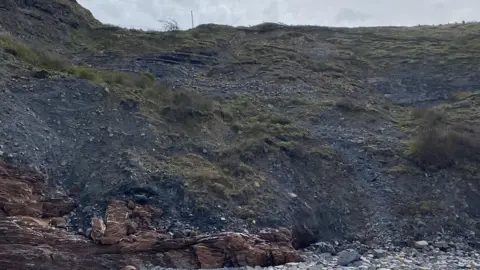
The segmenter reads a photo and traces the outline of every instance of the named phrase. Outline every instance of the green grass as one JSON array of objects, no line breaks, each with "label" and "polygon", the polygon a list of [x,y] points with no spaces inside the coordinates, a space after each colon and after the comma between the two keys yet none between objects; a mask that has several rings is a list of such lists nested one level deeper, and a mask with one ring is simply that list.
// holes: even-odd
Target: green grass
[{"label": "green grass", "polygon": [[68,71],[68,73],[79,78],[88,80],[99,83],[106,83],[112,85],[119,85],[127,87],[145,89],[153,87],[155,83],[155,77],[150,73],[133,74],[125,72],[110,70],[102,70],[85,66],[72,66]]},{"label": "green grass", "polygon": [[18,59],[35,67],[58,71],[64,71],[68,69],[70,65],[67,59],[61,56],[41,50],[34,49],[20,42],[13,37],[7,34],[0,34],[0,47],[6,52],[14,56]]}]

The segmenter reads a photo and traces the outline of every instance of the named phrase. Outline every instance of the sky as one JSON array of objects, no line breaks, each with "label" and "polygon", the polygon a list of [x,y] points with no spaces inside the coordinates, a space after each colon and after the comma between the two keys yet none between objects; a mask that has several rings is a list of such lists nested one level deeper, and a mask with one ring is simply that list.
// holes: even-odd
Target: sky
[{"label": "sky", "polygon": [[191,12],[192,10],[194,25],[209,23],[249,26],[265,22],[278,22],[297,25],[301,24],[331,26],[344,26],[348,27],[363,26],[408,26],[422,24],[442,24],[451,22],[480,21],[480,0],[168,0],[76,0],[83,6],[90,10],[96,18],[105,23],[113,24],[125,27],[161,30],[163,24],[157,20],[175,19],[182,30],[192,27]]}]

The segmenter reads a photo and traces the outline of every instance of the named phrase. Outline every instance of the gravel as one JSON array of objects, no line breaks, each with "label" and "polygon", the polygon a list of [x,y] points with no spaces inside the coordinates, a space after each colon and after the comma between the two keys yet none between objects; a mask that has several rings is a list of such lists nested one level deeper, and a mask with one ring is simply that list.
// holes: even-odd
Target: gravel
[{"label": "gravel", "polygon": [[[378,247],[372,248],[362,253],[360,248],[357,250],[351,248],[347,248],[335,254],[324,252],[324,244],[317,243],[302,251],[302,256],[305,261],[300,263],[289,263],[285,265],[265,267],[253,267],[225,268],[222,269],[241,270],[258,270],[262,269],[275,270],[313,270],[322,269],[326,270],[331,269],[363,269],[367,270],[407,269],[425,270],[429,269],[433,270],[442,269],[448,270],[452,269],[480,269],[480,256],[479,252],[465,247],[456,248],[451,244],[448,251],[443,251],[433,245],[429,245],[420,249],[413,247],[402,247],[390,246],[382,248]],[[150,265],[142,267],[141,270],[165,270],[170,268],[155,267]]]}]

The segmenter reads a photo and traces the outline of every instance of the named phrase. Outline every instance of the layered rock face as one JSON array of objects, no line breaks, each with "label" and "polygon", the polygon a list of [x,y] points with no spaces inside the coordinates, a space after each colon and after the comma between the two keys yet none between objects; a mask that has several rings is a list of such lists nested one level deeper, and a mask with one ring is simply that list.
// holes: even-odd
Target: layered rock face
[{"label": "layered rock face", "polygon": [[303,260],[292,246],[292,235],[288,229],[266,230],[256,235],[228,232],[207,235],[186,231],[175,234],[156,228],[152,223],[152,215],[161,214],[161,210],[150,206],[137,204],[132,201],[115,200],[110,202],[105,217],[94,217],[91,221],[91,228],[85,232],[70,232],[66,215],[77,206],[74,198],[44,198],[45,182],[41,177],[31,173],[23,173],[4,162],[0,162],[0,235],[0,269],[119,269],[123,268],[138,269],[146,263],[162,266],[181,268],[215,268],[229,266],[270,266]]}]

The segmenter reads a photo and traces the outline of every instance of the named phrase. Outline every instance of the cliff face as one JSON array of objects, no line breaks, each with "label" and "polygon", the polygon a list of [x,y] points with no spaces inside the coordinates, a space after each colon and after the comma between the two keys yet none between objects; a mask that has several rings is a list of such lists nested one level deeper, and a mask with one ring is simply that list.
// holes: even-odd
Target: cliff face
[{"label": "cliff face", "polygon": [[42,178],[32,173],[21,172],[2,162],[0,166],[0,204],[2,208],[0,226],[2,237],[0,244],[1,265],[3,269],[119,269],[123,267],[139,267],[147,263],[172,267],[193,269],[198,268],[219,268],[224,266],[267,265],[277,265],[303,260],[291,245],[292,237],[287,229],[264,231],[257,236],[240,233],[220,233],[208,235],[200,235],[190,231],[183,231],[174,238],[165,231],[159,231],[152,227],[152,216],[161,214],[162,210],[128,201],[115,200],[108,205],[105,220],[101,217],[93,218],[88,233],[92,239],[85,237],[86,232],[81,231],[77,232],[68,231],[68,220],[64,217],[79,205],[69,195],[50,198],[44,196],[44,183]]},{"label": "cliff face", "polygon": [[[0,6],[1,22],[0,61],[0,152],[4,161],[20,170],[35,171],[42,183],[41,192],[35,190],[36,182],[13,179],[8,186],[23,185],[28,192],[10,193],[6,201],[23,200],[15,206],[4,205],[4,229],[25,247],[41,244],[40,238],[28,242],[27,232],[42,235],[48,245],[63,238],[72,245],[65,255],[84,267],[82,256],[104,253],[107,268],[120,266],[115,254],[124,250],[135,254],[132,258],[168,265],[168,259],[154,259],[148,253],[209,247],[219,241],[231,248],[226,254],[204,256],[228,258],[231,265],[252,265],[250,256],[266,265],[299,259],[290,245],[301,247],[319,239],[359,240],[366,243],[403,242],[440,235],[476,242],[480,145],[478,138],[478,49],[477,24],[403,28],[364,28],[352,29],[266,24],[248,28],[206,25],[187,31],[159,33],[123,29],[102,25],[74,1],[9,1]],[[291,227],[294,234],[281,241],[258,240],[261,236],[217,232],[247,230],[258,233],[264,227]],[[179,251],[183,259],[198,267],[202,260],[198,252]],[[213,242],[202,236],[185,236],[195,230],[215,233]],[[245,248],[257,252],[247,256],[242,252]],[[51,236],[54,224],[62,224]],[[216,261],[215,266],[229,264],[225,261]],[[87,234],[82,238],[72,232]],[[21,221],[26,227],[13,225]]]}]

